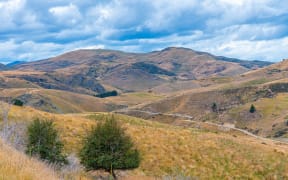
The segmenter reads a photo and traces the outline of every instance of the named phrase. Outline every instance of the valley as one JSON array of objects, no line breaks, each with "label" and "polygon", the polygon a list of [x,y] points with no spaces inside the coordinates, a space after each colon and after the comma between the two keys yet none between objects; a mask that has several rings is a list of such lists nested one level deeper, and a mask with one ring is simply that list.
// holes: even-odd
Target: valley
[{"label": "valley", "polygon": [[[16,64],[11,67],[4,67],[0,72],[0,96],[3,101],[12,100],[20,100],[24,106],[12,106],[9,115],[9,122],[26,125],[36,118],[53,120],[64,143],[64,148],[66,153],[75,155],[79,151],[81,140],[85,134],[92,126],[101,122],[107,117],[113,116],[117,118],[125,128],[140,152],[142,161],[138,169],[117,172],[122,179],[131,177],[144,178],[160,178],[168,177],[175,178],[180,175],[187,178],[212,179],[227,179],[231,178],[250,179],[284,179],[288,177],[287,167],[288,147],[288,60],[273,64],[263,61],[248,61],[218,56],[185,48],[170,47],[162,50],[148,53],[129,53],[111,50],[77,50],[44,60]],[[83,179],[92,179],[98,176],[100,172],[87,172],[82,169],[76,172],[64,173],[54,169],[48,169],[65,178],[76,177]],[[252,104],[257,109],[252,112],[249,110]],[[96,96],[108,92],[108,97]],[[7,172],[4,178],[13,178]],[[32,164],[37,160],[24,160]],[[109,96],[109,92],[116,92],[113,96]]]}]

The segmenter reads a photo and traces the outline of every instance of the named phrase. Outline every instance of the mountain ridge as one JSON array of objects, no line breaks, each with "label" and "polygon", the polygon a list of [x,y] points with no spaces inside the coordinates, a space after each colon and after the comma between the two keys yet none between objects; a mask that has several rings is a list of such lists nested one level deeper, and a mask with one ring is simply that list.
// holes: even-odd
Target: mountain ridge
[{"label": "mountain ridge", "polygon": [[[155,51],[147,53],[127,53],[122,51],[101,49],[87,50],[77,50],[65,53],[58,56],[38,61],[29,62],[16,65],[10,68],[11,73],[16,72],[13,78],[20,78],[44,88],[53,89],[66,90],[80,93],[91,94],[103,93],[106,85],[124,92],[139,91],[148,90],[164,84],[174,84],[174,82],[181,82],[201,79],[216,76],[233,76],[247,72],[253,69],[257,69],[269,64],[268,62],[251,62],[230,58],[224,58],[204,52],[195,51],[187,48],[170,47],[159,51]],[[28,74],[21,75],[21,72],[40,72],[35,75]]]}]

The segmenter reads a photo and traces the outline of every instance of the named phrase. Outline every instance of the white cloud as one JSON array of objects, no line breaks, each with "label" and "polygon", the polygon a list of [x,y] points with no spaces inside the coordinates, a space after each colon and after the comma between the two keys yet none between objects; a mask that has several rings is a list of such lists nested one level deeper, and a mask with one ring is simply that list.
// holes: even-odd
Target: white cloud
[{"label": "white cloud", "polygon": [[77,23],[81,18],[81,14],[79,10],[78,11],[78,7],[71,3],[67,6],[58,6],[50,8],[49,11],[56,19],[59,23],[69,24],[72,25]]},{"label": "white cloud", "polygon": [[16,17],[17,13],[21,12],[21,11],[25,5],[25,0],[12,0],[8,1],[0,2],[0,18],[1,22],[0,24],[0,28],[3,32],[4,29],[11,29],[15,27],[16,25],[14,21],[14,19],[18,17]]},{"label": "white cloud", "polygon": [[[193,44],[188,44],[187,46],[198,50],[210,52],[215,54],[229,57],[233,57],[242,59],[255,60],[278,61],[288,57],[286,50],[288,46],[288,37],[283,38],[279,39],[263,40],[256,41],[242,40],[237,40],[227,41],[221,38],[224,37],[218,37],[216,38],[210,39],[197,42]],[[207,46],[208,43],[211,46]]]},{"label": "white cloud", "polygon": [[259,1],[251,0],[184,0],[178,1],[156,0],[143,0],[139,1],[129,0],[99,0],[95,1],[65,0],[50,1],[28,0],[0,0],[0,44],[1,50],[0,59],[15,59],[20,58],[32,60],[41,59],[70,50],[81,48],[106,48],[133,51],[149,51],[170,46],[183,46],[218,54],[246,59],[253,59],[274,60],[281,59],[280,56],[286,56],[288,27],[287,23],[288,1],[278,0],[263,0]]},{"label": "white cloud", "polygon": [[105,49],[105,45],[99,44],[100,45],[95,45],[80,47],[75,49],[75,50],[78,49]]},{"label": "white cloud", "polygon": [[34,60],[41,59],[48,56],[54,55],[61,52],[62,50],[62,46],[54,43],[36,43],[32,41],[26,41],[19,43],[14,40],[15,39],[11,39],[9,40],[4,42],[0,42],[1,52],[1,60],[5,58],[5,59],[18,60]]},{"label": "white cloud", "polygon": [[267,39],[273,39],[282,34],[286,30],[285,26],[281,25],[261,24],[244,24],[242,25],[234,25],[227,27],[224,28],[218,31],[216,31],[216,35],[225,35],[226,37],[227,38],[223,37],[223,38],[231,40],[231,39],[236,40],[244,40],[242,39],[248,40]]}]

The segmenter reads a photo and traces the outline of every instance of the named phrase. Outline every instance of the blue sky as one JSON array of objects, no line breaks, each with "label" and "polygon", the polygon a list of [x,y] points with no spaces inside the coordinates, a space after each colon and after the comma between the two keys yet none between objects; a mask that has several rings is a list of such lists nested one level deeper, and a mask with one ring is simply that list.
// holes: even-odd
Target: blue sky
[{"label": "blue sky", "polygon": [[68,0],[51,0],[47,1],[33,0],[0,0],[0,61],[5,63],[16,60],[38,60],[53,56],[69,51],[82,48],[89,49],[98,48],[113,49],[134,52],[146,52],[162,49],[169,46],[177,46],[190,48],[201,51],[206,51],[214,54],[243,59],[253,59],[273,61],[279,61],[288,57],[288,0],[282,0]]}]

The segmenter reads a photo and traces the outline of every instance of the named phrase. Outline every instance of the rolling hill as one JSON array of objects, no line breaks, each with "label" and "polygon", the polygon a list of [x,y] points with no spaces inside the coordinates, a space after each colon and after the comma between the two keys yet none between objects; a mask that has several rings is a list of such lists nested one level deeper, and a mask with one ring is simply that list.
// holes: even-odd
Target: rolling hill
[{"label": "rolling hill", "polygon": [[117,97],[99,98],[89,95],[70,92],[60,90],[37,88],[11,88],[0,90],[0,98],[5,99],[9,98],[13,99],[17,99],[22,101],[24,106],[30,106],[43,111],[62,114],[65,113],[70,113],[93,112],[108,112],[141,104],[156,101],[165,97],[165,96],[152,93],[142,92],[121,94]]},{"label": "rolling hill", "polygon": [[[208,87],[199,86],[189,90],[184,91],[180,91],[160,100],[150,103],[144,103],[135,107],[130,110],[137,109],[151,112],[164,113],[176,113],[193,116],[193,120],[202,121],[209,121],[221,123],[228,123],[251,132],[262,136],[281,139],[287,141],[288,133],[287,123],[288,109],[287,101],[288,85],[287,77],[288,69],[288,60],[283,61],[260,69],[250,71],[243,74],[228,78],[219,77],[217,78],[206,78],[205,81],[210,83]],[[252,103],[256,106],[257,112],[252,114],[248,111]],[[143,114],[135,114],[132,110],[129,114],[143,117]],[[216,111],[212,109],[213,103],[218,107]],[[168,117],[158,118],[159,122]],[[147,119],[154,117],[148,116]]]},{"label": "rolling hill", "polygon": [[[222,129],[213,127],[194,128],[188,127],[186,128],[173,126],[118,114],[114,114],[124,127],[135,143],[141,154],[142,162],[138,169],[130,171],[126,171],[124,178],[135,177],[176,177],[180,176],[189,178],[214,179],[238,178],[243,179],[261,179],[265,178],[280,179],[287,178],[287,152],[287,145],[279,143],[275,143],[267,139],[260,140],[235,131]],[[29,107],[13,107],[10,114],[10,121],[19,122],[29,122],[37,117],[47,119],[51,119],[56,123],[56,127],[59,131],[67,153],[76,153],[81,147],[81,140],[83,136],[91,126],[101,121],[112,114],[104,113],[92,113],[70,114],[60,115],[39,111]],[[83,176],[93,177],[94,172],[86,172]]]},{"label": "rolling hill", "polygon": [[184,48],[174,48],[170,47],[160,51],[156,51],[148,53],[128,53],[110,50],[78,50],[66,53],[59,56],[39,61],[24,63],[13,66],[9,73],[3,71],[2,75],[9,78],[18,78],[47,89],[56,89],[88,94],[103,93],[106,85],[124,92],[139,91],[148,90],[160,86],[172,84],[176,82],[184,82],[190,80],[197,80],[213,76],[233,76],[270,64],[269,62],[253,61],[246,61],[216,56],[206,53]]},{"label": "rolling hill", "polygon": [[[110,50],[80,50],[69,52],[59,56],[39,61],[14,64],[7,69],[0,72],[0,88],[6,89],[10,97],[19,98],[24,101],[24,104],[32,106],[42,110],[58,113],[65,113],[89,111],[110,111],[150,101],[147,97],[154,94],[159,97],[170,96],[169,94],[189,89],[209,86],[221,83],[220,81],[213,81],[210,77],[224,79],[228,76],[240,74],[249,70],[243,63],[250,63],[249,68],[255,68],[267,65],[267,62],[251,62],[233,59],[233,62],[227,62],[232,60],[228,58],[214,56],[208,53],[200,52],[184,48],[166,48],[166,49],[149,53],[136,54]],[[109,101],[93,97],[95,95],[110,90],[116,90],[121,93],[119,98],[110,98]],[[141,98],[132,95],[142,93],[149,95]],[[28,89],[33,89],[33,94],[27,94]],[[90,95],[85,97],[83,94]],[[128,99],[124,101],[124,97]]]},{"label": "rolling hill", "polygon": [[[231,178],[248,179],[284,179],[288,177],[287,166],[288,149],[286,143],[264,138],[265,137],[286,141],[288,137],[287,119],[288,115],[288,65],[287,61],[270,65],[270,62],[254,61],[250,62],[236,59],[217,56],[184,48],[167,48],[160,51],[139,54],[108,50],[79,50],[66,53],[56,57],[34,62],[22,63],[14,65],[8,70],[0,71],[0,97],[7,97],[20,100],[25,103],[23,107],[13,106],[9,115],[10,122],[26,124],[36,118],[53,120],[64,142],[65,152],[69,154],[77,154],[81,145],[81,140],[85,134],[91,127],[112,114],[120,121],[140,151],[142,162],[139,168],[131,171],[118,172],[124,174],[122,179],[160,178],[169,177],[174,178],[181,177],[205,179],[227,179]],[[96,179],[101,172],[82,172],[74,175],[83,179]],[[118,96],[97,99],[96,94],[117,89]],[[19,175],[21,170],[14,161],[10,167]],[[14,151],[0,149],[0,153],[3,157]],[[255,104],[256,112],[252,114],[249,110],[251,104]],[[57,178],[61,172],[46,170]],[[26,163],[38,163],[35,159]],[[8,162],[4,160],[3,167],[7,166]],[[8,149],[7,145],[0,145]],[[19,158],[20,162],[26,161]],[[260,136],[255,136],[250,132]],[[12,176],[7,173],[7,177]]]}]

